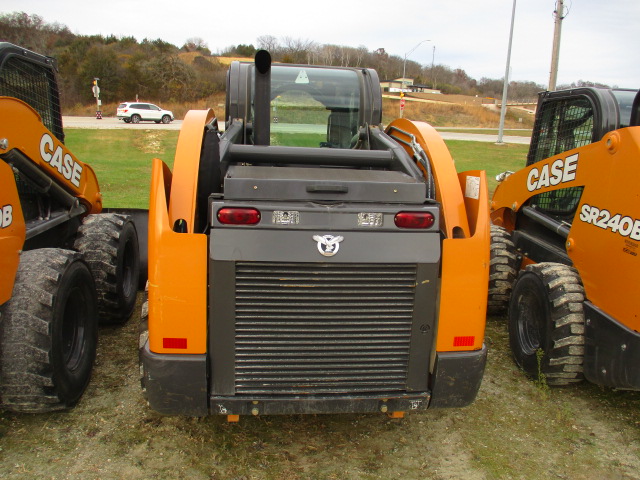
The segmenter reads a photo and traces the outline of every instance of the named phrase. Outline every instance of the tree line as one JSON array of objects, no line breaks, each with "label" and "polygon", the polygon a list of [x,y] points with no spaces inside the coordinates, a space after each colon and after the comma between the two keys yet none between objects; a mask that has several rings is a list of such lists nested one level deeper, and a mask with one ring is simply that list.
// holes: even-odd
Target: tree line
[{"label": "tree line", "polygon": [[[0,14],[0,41],[6,41],[55,58],[58,62],[60,90],[64,108],[93,101],[90,87],[94,78],[100,78],[101,97],[104,103],[131,100],[139,96],[141,100],[182,102],[195,101],[225,90],[227,68],[217,58],[227,56],[252,57],[259,48],[269,50],[275,62],[375,68],[382,80],[400,78],[405,67],[403,57],[388,54],[383,47],[370,52],[365,46],[355,47],[325,44],[288,37],[281,39],[268,35],[258,37],[255,44],[233,45],[213,54],[203,40],[197,37],[189,38],[180,48],[161,39],[139,41],[131,36],[75,35],[64,25],[46,22],[42,17],[21,12]],[[445,65],[422,65],[414,61],[406,60],[406,78],[413,78],[415,83],[438,89],[444,93],[502,97],[503,79],[472,79],[462,68],[453,69]],[[510,82],[509,98],[534,102],[537,95],[544,87],[533,82]]]}]

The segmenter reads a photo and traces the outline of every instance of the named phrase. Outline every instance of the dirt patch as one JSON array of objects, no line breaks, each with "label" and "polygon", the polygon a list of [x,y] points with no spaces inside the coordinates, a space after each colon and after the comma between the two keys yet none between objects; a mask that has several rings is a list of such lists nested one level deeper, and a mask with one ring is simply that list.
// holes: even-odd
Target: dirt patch
[{"label": "dirt patch", "polygon": [[164,132],[156,130],[145,130],[140,132],[133,140],[133,146],[144,153],[151,154],[158,154],[164,151],[163,147],[164,147],[162,140]]},{"label": "dirt patch", "polygon": [[585,384],[575,388],[546,391],[536,388],[513,364],[508,353],[505,327],[501,321],[490,320],[486,338],[490,349],[487,372],[476,403],[464,409],[437,410],[408,414],[404,420],[392,420],[382,415],[331,415],[243,417],[239,424],[229,424],[224,417],[191,418],[185,417],[164,417],[149,410],[140,393],[137,360],[137,317],[121,328],[102,328],[97,363],[91,385],[78,406],[70,412],[41,415],[0,414],[0,478],[25,479],[204,479],[246,480],[255,479],[434,479],[439,480],[468,479],[635,479],[640,468],[640,393],[616,392]]}]

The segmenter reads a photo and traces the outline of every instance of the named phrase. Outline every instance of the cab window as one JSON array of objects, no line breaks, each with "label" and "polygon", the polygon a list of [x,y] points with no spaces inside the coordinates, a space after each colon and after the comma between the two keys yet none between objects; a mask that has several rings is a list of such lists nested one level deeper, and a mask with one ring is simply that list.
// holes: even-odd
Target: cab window
[{"label": "cab window", "polygon": [[556,101],[545,103],[540,114],[540,121],[536,123],[532,137],[532,144],[536,146],[532,151],[527,163],[529,165],[571,149],[586,145],[593,142],[594,128],[594,110],[591,101],[586,97],[560,99]]},{"label": "cab window", "polygon": [[320,147],[335,148],[351,148],[358,131],[360,114],[360,86],[357,73],[349,70],[317,68],[306,66],[295,67],[273,66],[271,80],[271,145]]}]

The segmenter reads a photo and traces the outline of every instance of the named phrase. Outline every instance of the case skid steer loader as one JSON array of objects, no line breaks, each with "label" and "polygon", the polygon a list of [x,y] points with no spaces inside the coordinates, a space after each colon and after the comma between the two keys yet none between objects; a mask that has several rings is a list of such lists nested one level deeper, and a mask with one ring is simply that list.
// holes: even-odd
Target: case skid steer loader
[{"label": "case skid steer loader", "polygon": [[71,407],[78,401],[89,381],[96,351],[98,322],[119,323],[127,320],[135,305],[139,271],[139,257],[137,231],[130,217],[115,213],[102,213],[102,198],[96,177],[90,166],[80,161],[65,147],[54,60],[8,43],[0,44],[0,407],[19,412],[43,412]]},{"label": "case skid steer loader", "polygon": [[378,77],[373,69],[271,64],[269,53],[260,50],[254,63],[232,63],[228,75],[224,134],[211,110],[189,112],[180,131],[173,172],[160,160],[154,159],[150,205],[148,304],[143,307],[140,352],[143,391],[152,408],[166,414],[225,415],[233,422],[241,415],[312,413],[385,412],[398,418],[406,411],[435,407],[463,407],[474,400],[482,378],[486,356],[484,337],[489,254],[489,211],[484,171],[458,173],[443,141],[430,125],[397,119],[384,131],[381,127],[382,98]]},{"label": "case skid steer loader", "polygon": [[526,167],[516,173],[506,172],[492,199],[492,251],[489,305],[495,311],[508,309],[510,343],[516,363],[534,378],[543,373],[549,385],[565,385],[585,379],[597,384],[622,389],[640,390],[640,283],[637,278],[640,264],[640,95],[634,90],[579,88],[571,90],[541,93]]}]

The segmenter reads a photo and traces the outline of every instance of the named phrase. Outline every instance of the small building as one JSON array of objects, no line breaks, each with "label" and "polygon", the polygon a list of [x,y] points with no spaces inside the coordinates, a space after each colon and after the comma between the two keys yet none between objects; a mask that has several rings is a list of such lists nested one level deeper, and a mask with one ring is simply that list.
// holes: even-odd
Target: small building
[{"label": "small building", "polygon": [[383,92],[396,93],[402,92],[407,93],[433,93],[437,94],[441,93],[439,90],[433,89],[426,85],[414,84],[414,80],[411,78],[397,78],[397,79],[381,81],[380,84]]}]

